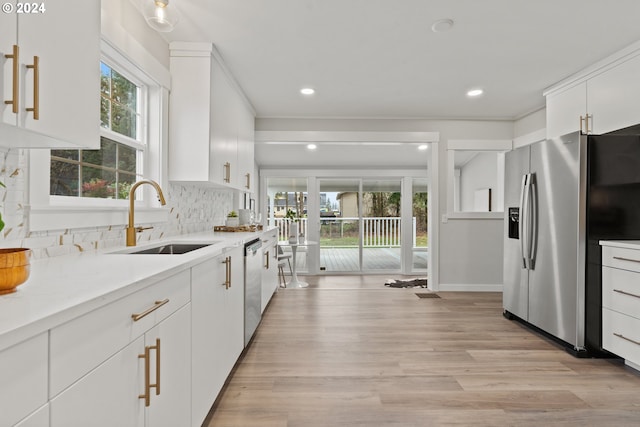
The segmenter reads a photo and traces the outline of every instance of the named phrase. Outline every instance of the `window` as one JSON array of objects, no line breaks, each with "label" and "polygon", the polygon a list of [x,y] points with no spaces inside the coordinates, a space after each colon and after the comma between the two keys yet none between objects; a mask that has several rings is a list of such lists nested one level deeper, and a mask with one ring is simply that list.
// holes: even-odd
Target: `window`
[{"label": "window", "polygon": [[143,161],[145,150],[145,139],[142,130],[144,128],[142,111],[144,86],[135,83],[105,63],[101,63],[101,85],[100,90],[102,138],[100,150],[51,150],[50,195],[59,196],[85,197],[115,199],[128,199],[130,186],[142,177]]}]

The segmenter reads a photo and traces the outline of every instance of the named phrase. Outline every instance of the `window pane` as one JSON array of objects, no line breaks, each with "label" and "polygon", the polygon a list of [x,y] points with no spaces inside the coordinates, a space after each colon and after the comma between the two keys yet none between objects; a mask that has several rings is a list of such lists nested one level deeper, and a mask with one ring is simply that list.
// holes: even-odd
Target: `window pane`
[{"label": "window pane", "polygon": [[115,198],[115,172],[89,167],[83,167],[82,172],[82,196],[85,197],[110,198]]},{"label": "window pane", "polygon": [[107,99],[103,97],[101,97],[101,127],[109,129],[108,128],[110,127],[111,117],[111,102]]},{"label": "window pane", "polygon": [[122,199],[127,199],[129,196],[130,189],[132,185],[136,182],[136,175],[134,174],[119,173],[118,176],[119,181],[118,182],[118,187],[117,198]]},{"label": "window pane", "polygon": [[[51,161],[50,195],[78,196],[78,187],[79,165],[56,160]],[[61,150],[53,150],[56,151],[63,151]]]},{"label": "window pane", "polygon": [[51,153],[52,156],[73,160],[78,160],[79,156],[79,151],[77,150],[52,150]]},{"label": "window pane", "polygon": [[111,92],[111,68],[103,63],[100,64],[101,70],[101,93],[110,96]]},{"label": "window pane", "polygon": [[137,139],[136,126],[136,117],[135,113],[123,106],[117,103],[112,103],[112,118],[111,129],[116,132],[134,139]]},{"label": "window pane", "polygon": [[136,170],[136,166],[137,150],[131,147],[121,145],[119,146],[118,167],[119,170],[133,173],[135,176]]},{"label": "window pane", "polygon": [[136,85],[115,71],[112,71],[112,99],[118,103],[129,108],[131,110],[136,111],[137,105],[137,89]]}]

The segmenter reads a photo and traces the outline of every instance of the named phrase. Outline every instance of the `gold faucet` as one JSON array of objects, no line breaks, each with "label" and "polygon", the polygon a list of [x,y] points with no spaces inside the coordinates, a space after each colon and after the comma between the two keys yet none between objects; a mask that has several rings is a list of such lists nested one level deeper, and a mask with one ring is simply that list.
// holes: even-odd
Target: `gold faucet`
[{"label": "gold faucet", "polygon": [[166,202],[163,193],[158,183],[152,180],[140,180],[133,184],[129,193],[129,205],[128,226],[126,229],[126,246],[136,246],[136,231],[143,231],[143,227],[138,229],[134,227],[134,207],[135,191],[141,184],[149,184],[153,186],[157,193],[158,199],[162,206],[166,204]]}]

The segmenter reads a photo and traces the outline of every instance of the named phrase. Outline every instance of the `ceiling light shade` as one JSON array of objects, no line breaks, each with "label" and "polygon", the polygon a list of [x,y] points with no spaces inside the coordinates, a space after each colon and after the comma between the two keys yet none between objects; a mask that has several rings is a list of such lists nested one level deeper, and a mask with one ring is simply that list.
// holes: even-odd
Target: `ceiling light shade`
[{"label": "ceiling light shade", "polygon": [[315,93],[315,90],[312,88],[302,88],[300,91],[301,94],[306,95],[311,95]]},{"label": "ceiling light shade", "polygon": [[435,33],[448,31],[452,28],[454,24],[453,20],[449,19],[440,19],[442,20],[435,21],[432,25],[431,30]]},{"label": "ceiling light shade", "polygon": [[470,90],[467,92],[467,96],[471,97],[475,97],[479,96],[483,94],[483,90],[481,89],[472,89],[474,90]]},{"label": "ceiling light shade", "polygon": [[171,32],[179,21],[180,17],[178,10],[173,6],[169,6],[169,0],[142,0],[142,13],[148,25],[158,32]]},{"label": "ceiling light shade", "polygon": [[428,145],[426,144],[422,144],[418,146],[418,149],[422,151],[426,150],[428,149]]},{"label": "ceiling light shade", "polygon": [[307,147],[309,150],[313,150],[317,149],[317,145],[312,143],[310,144],[308,144]]}]

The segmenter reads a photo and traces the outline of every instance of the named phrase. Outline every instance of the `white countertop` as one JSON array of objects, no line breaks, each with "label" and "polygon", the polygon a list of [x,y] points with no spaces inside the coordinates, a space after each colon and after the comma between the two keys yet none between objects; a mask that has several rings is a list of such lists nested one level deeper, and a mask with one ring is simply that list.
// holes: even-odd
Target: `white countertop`
[{"label": "white countertop", "polygon": [[615,240],[611,241],[607,240],[602,240],[598,242],[601,246],[605,246],[621,248],[630,249],[636,249],[640,250],[640,240]]},{"label": "white countertop", "polygon": [[88,312],[139,290],[219,254],[232,247],[241,245],[264,234],[265,231],[232,233],[222,232],[211,232],[177,236],[138,245],[136,249],[143,249],[171,242],[184,243],[214,243],[207,247],[179,255],[134,255],[114,252],[135,248],[118,247],[95,253],[83,253],[44,259],[32,260],[29,280],[17,287],[17,292],[0,297],[0,351],[22,341]]}]

